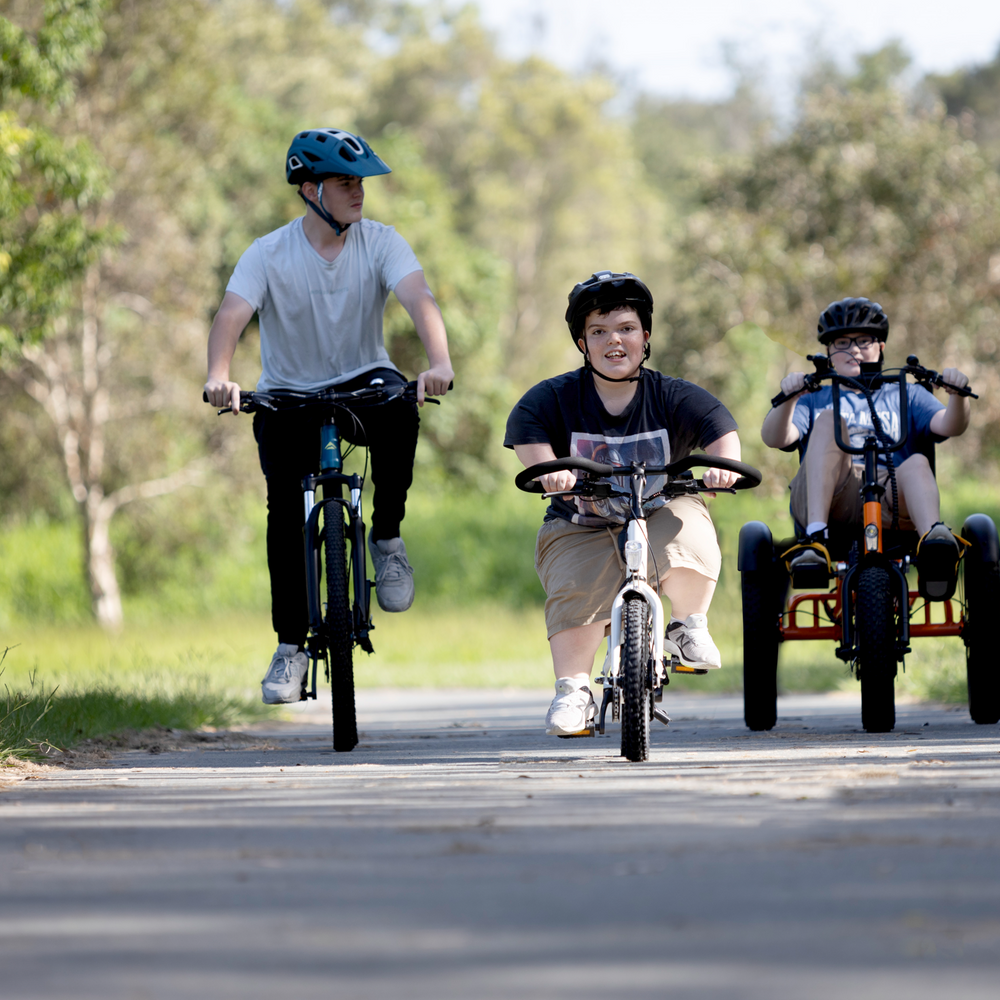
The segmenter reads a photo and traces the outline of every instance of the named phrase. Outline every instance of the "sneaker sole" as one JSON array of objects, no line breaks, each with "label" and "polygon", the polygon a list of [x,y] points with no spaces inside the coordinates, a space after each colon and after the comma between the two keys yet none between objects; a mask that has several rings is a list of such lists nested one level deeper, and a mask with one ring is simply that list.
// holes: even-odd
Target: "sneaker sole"
[{"label": "sneaker sole", "polygon": [[701,669],[721,669],[721,663],[716,664],[702,661],[696,661],[686,658],[677,645],[670,640],[664,639],[664,652],[675,656],[685,666]]},{"label": "sneaker sole", "polygon": [[587,738],[596,736],[596,725],[592,722],[588,727],[577,732],[567,733],[569,732],[548,730],[546,731],[547,735],[554,735],[562,739]]}]

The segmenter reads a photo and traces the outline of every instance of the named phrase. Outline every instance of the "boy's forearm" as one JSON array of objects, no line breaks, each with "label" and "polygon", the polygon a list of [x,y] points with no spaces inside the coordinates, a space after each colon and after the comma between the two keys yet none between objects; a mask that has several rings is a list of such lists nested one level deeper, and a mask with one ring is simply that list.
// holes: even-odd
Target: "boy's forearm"
[{"label": "boy's forearm", "polygon": [[771,410],[763,422],[761,429],[761,437],[766,446],[773,448],[783,448],[794,444],[799,438],[799,433],[792,420],[795,403],[794,398]]},{"label": "boy's forearm", "polygon": [[227,292],[213,321],[208,340],[208,378],[228,382],[230,366],[238,343],[243,331],[252,317],[254,310],[247,302],[233,293]]},{"label": "boy's forearm", "polygon": [[971,406],[969,398],[956,395],[950,395],[946,408],[934,416],[939,419],[932,420],[932,424],[937,424],[931,428],[940,436],[951,437],[959,436],[964,433],[969,424],[971,416]]}]

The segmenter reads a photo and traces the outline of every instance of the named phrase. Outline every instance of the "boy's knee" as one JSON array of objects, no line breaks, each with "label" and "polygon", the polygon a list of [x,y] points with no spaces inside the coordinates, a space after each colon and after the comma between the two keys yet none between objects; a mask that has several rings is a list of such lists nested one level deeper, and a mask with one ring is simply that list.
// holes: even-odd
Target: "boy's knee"
[{"label": "boy's knee", "polygon": [[934,474],[927,457],[921,453],[914,453],[898,466],[897,472],[905,470],[910,473],[925,474],[933,478]]}]

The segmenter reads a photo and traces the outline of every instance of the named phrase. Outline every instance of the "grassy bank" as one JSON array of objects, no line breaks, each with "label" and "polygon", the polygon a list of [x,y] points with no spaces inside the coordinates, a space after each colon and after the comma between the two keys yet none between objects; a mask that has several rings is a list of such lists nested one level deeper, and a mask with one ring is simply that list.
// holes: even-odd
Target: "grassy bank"
[{"label": "grassy bank", "polygon": [[[0,747],[29,747],[44,742],[63,748],[87,738],[158,725],[181,729],[220,727],[280,716],[281,709],[259,703],[259,682],[273,651],[274,638],[266,615],[228,615],[213,619],[130,627],[113,636],[91,625],[18,628],[5,662],[6,710],[18,706],[0,726]],[[541,607],[514,609],[500,605],[443,606],[419,600],[407,615],[375,614],[374,655],[356,654],[356,680],[359,687],[550,687],[552,679]],[[902,695],[961,702],[965,700],[964,649],[959,639],[917,641],[896,689]],[[780,653],[779,684],[782,691],[823,691],[856,685],[846,666],[835,658],[831,643],[789,643]],[[673,676],[670,691],[717,693],[741,691],[742,634],[738,615],[716,611],[714,628],[726,666],[704,677]]]},{"label": "grassy bank", "polygon": [[[13,693],[6,704],[18,706],[5,724],[7,744],[46,740],[59,745],[125,728],[223,726],[280,712],[259,704],[259,682],[275,646],[269,620],[262,509],[251,505],[245,522],[232,535],[239,542],[237,558],[204,560],[193,550],[178,562],[175,574],[143,589],[134,575],[126,578],[126,628],[114,635],[89,624],[73,526],[35,522],[0,531],[0,649],[10,646],[1,682]],[[542,612],[543,596],[533,569],[533,541],[545,504],[511,488],[490,496],[452,495],[425,487],[412,496],[404,529],[418,584],[415,606],[405,615],[385,615],[375,609],[374,655],[357,654],[356,677],[360,687],[391,686],[550,687],[551,673]],[[764,519],[778,538],[791,533],[785,494],[777,490],[715,499],[712,508],[724,554],[723,569],[709,621],[727,666],[703,678],[674,677],[672,690],[737,691],[741,688],[742,627],[736,553],[739,527],[749,519]],[[960,640],[918,640],[896,688],[902,694],[961,702],[965,700],[964,651]],[[791,643],[782,650],[778,684],[784,691],[824,691],[855,683],[828,643]],[[944,503],[955,526],[995,494],[956,478]],[[54,689],[58,689],[49,709],[41,712]]]}]

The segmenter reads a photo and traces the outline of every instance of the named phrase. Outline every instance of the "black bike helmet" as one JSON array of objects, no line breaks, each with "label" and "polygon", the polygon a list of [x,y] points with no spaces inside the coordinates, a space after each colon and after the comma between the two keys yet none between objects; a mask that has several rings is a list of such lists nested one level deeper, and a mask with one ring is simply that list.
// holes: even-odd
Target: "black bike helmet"
[{"label": "black bike helmet", "polygon": [[644,331],[650,331],[653,308],[653,298],[646,285],[632,273],[603,271],[594,273],[591,277],[575,285],[568,298],[568,306],[565,316],[575,345],[582,335],[584,320],[591,311],[598,309],[609,311],[615,307],[629,306],[636,310]]},{"label": "black bike helmet", "polygon": [[869,332],[883,342],[887,339],[889,328],[889,321],[882,307],[866,298],[845,298],[831,303],[820,316],[817,331],[818,339],[822,344],[827,345],[840,334],[855,332]]},{"label": "black bike helmet", "polygon": [[334,175],[347,175],[361,178],[386,174],[392,171],[374,152],[362,137],[334,128],[320,128],[302,131],[293,138],[286,157],[286,178],[289,184],[299,185],[307,181],[318,181]]},{"label": "black bike helmet", "polygon": [[390,169],[374,152],[364,139],[346,131],[330,128],[321,128],[304,131],[295,136],[286,156],[286,179],[290,184],[301,185],[309,180],[318,183],[317,202],[312,201],[299,191],[303,201],[340,235],[349,227],[350,223],[339,223],[322,204],[324,179],[334,176],[351,176],[361,178],[389,173]]}]

